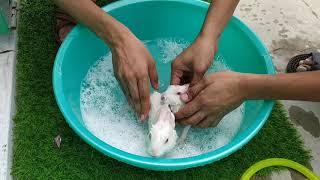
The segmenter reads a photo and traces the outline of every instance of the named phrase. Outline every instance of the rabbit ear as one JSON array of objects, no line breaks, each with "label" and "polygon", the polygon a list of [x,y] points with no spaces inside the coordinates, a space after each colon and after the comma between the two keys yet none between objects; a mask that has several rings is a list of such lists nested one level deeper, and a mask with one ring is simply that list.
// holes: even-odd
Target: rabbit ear
[{"label": "rabbit ear", "polygon": [[182,93],[186,93],[189,87],[189,84],[185,84],[181,86],[180,91]]}]

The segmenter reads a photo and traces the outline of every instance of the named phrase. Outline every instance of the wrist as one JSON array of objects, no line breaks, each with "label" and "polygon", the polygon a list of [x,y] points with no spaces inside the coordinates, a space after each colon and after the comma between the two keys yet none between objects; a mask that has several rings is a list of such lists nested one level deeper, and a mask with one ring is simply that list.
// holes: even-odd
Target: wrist
[{"label": "wrist", "polygon": [[259,81],[258,78],[258,76],[254,74],[240,74],[240,88],[243,95],[244,100],[248,100],[253,99],[259,94],[259,89],[257,87],[257,83],[255,82]]},{"label": "wrist", "polygon": [[219,40],[221,33],[217,30],[213,29],[209,29],[205,27],[203,27],[200,32],[198,36],[199,37],[200,37],[207,40],[208,41],[212,44],[217,44],[217,43]]},{"label": "wrist", "polygon": [[213,55],[216,53],[217,49],[217,41],[213,40],[206,36],[201,34],[199,34],[195,41],[195,44],[202,44],[198,47],[200,47],[204,48],[208,50],[207,52],[212,52],[212,56]]},{"label": "wrist", "polygon": [[241,88],[243,89],[245,100],[260,99],[272,99],[273,95],[273,90],[274,86],[272,84],[276,78],[272,75],[246,74],[242,74],[241,81]]},{"label": "wrist", "polygon": [[97,34],[101,39],[105,41],[106,45],[107,43],[111,49],[116,49],[123,46],[125,43],[125,42],[132,34],[129,29],[122,24],[116,20],[112,18],[103,18],[102,22],[100,23],[101,25],[97,32]]}]

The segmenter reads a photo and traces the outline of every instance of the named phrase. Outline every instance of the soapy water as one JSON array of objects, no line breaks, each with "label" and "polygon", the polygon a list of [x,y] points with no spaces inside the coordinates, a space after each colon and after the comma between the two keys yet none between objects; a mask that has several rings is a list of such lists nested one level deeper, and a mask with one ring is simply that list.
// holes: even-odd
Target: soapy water
[{"label": "soapy water", "polygon": [[[124,95],[120,88],[118,83],[113,73],[112,58],[111,52],[97,61],[89,70],[81,85],[80,100],[80,104],[83,121],[88,130],[101,140],[110,145],[121,150],[134,154],[144,156],[149,156],[146,152],[146,141],[148,130],[147,123],[141,123],[133,110],[128,104]],[[216,128],[201,129],[195,128],[191,128],[184,144],[180,144],[164,157],[168,158],[179,158],[195,156],[217,149],[229,143],[239,130],[244,112],[244,103],[242,105],[225,116]],[[174,39],[159,39],[151,41],[145,41],[145,46],[150,50],[153,55],[160,63],[165,64],[170,62],[190,44],[186,41]],[[225,63],[223,56],[217,56],[213,65],[209,68],[208,73],[222,71],[230,69]],[[180,134],[182,127],[177,126],[178,135]]]}]

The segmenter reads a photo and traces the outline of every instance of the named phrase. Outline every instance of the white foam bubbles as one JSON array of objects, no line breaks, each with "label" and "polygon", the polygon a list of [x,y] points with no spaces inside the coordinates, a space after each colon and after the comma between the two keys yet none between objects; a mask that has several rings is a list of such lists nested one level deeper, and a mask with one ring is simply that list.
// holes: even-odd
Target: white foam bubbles
[{"label": "white foam bubbles", "polygon": [[161,56],[159,60],[163,63],[168,63],[170,62],[185,49],[190,45],[190,43],[186,41],[179,39],[175,39],[172,38],[168,39],[160,39],[156,41],[159,51],[160,49]]}]

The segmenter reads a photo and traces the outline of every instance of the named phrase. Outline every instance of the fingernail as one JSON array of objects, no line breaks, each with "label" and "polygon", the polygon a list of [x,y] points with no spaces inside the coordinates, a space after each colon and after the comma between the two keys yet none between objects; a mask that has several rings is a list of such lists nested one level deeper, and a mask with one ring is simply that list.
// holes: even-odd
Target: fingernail
[{"label": "fingernail", "polygon": [[159,85],[158,82],[155,86],[156,89],[159,89]]},{"label": "fingernail", "polygon": [[189,99],[188,94],[184,93],[185,94],[181,94],[180,97],[182,101],[187,102]]}]

